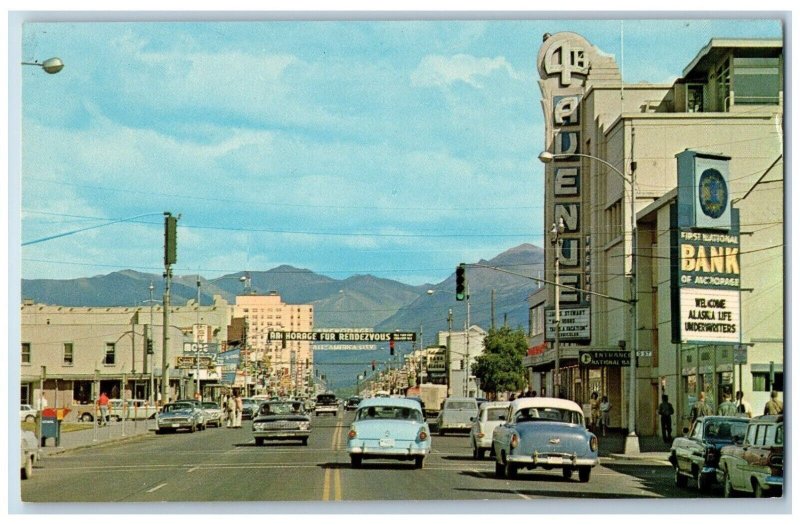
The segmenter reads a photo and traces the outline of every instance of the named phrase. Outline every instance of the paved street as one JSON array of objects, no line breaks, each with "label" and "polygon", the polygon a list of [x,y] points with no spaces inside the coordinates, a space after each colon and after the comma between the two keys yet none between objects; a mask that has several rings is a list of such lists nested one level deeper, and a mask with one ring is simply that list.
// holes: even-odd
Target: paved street
[{"label": "paved street", "polygon": [[[45,454],[36,469],[33,478],[22,483],[22,501],[27,502],[226,502],[376,501],[529,500],[556,498],[622,498],[633,499],[698,498],[696,489],[676,489],[665,453],[645,454],[636,461],[618,459],[604,454],[589,483],[563,479],[560,470],[522,471],[516,480],[495,479],[493,459],[472,460],[467,435],[433,436],[433,451],[422,470],[416,470],[410,462],[367,460],[361,469],[352,469],[345,449],[346,435],[353,414],[340,411],[338,417],[324,416],[313,418],[313,432],[308,446],[283,442],[256,447],[247,420],[241,429],[213,428],[201,432],[160,435],[138,429],[140,433],[120,441],[100,441],[92,446],[68,449],[56,454]],[[606,446],[615,446],[612,437],[605,440]],[[718,490],[705,497],[721,497]]]}]

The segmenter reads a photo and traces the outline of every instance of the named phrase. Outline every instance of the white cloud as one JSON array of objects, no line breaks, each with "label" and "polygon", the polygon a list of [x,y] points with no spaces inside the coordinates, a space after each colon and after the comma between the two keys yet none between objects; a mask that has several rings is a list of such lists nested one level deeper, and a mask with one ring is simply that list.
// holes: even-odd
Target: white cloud
[{"label": "white cloud", "polygon": [[483,88],[482,80],[491,76],[497,72],[504,72],[514,80],[520,77],[504,57],[488,58],[480,58],[464,54],[458,54],[453,56],[431,55],[425,56],[411,75],[412,85],[422,87],[445,87],[460,81],[476,88]]}]

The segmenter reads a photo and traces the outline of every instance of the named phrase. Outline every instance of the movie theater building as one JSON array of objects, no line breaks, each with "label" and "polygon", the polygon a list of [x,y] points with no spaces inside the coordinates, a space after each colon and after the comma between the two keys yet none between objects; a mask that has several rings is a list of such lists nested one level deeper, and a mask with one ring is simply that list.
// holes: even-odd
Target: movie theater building
[{"label": "movie theater building", "polygon": [[[758,413],[772,389],[783,391],[784,333],[783,43],[779,40],[712,39],[670,85],[623,84],[617,62],[575,33],[546,34],[538,56],[542,104],[546,125],[542,159],[545,163],[545,279],[554,283],[558,251],[560,315],[555,316],[555,286],[550,284],[530,296],[531,351],[525,361],[532,383],[552,396],[558,383],[564,396],[585,404],[593,391],[610,397],[612,427],[628,428],[631,354],[635,354],[635,421],[637,434],[657,434],[656,407],[665,393],[676,407],[679,429],[700,390],[717,405],[724,390],[740,390]],[[555,380],[555,317],[559,317],[559,381]],[[558,236],[551,236],[552,225],[563,224]]]}]

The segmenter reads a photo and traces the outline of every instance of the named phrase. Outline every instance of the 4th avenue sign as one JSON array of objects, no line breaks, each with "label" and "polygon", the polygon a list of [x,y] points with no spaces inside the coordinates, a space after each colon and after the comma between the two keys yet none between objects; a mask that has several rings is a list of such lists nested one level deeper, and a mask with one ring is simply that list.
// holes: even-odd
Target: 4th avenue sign
[{"label": "4th avenue sign", "polygon": [[270,341],[307,341],[314,342],[318,341],[323,342],[387,342],[391,341],[400,342],[411,342],[416,341],[416,332],[345,332],[323,331],[298,332],[286,331],[269,331],[266,338]]},{"label": "4th avenue sign", "polygon": [[588,366],[604,366],[615,367],[630,366],[630,353],[626,351],[611,350],[607,351],[579,351],[579,361],[581,365]]}]

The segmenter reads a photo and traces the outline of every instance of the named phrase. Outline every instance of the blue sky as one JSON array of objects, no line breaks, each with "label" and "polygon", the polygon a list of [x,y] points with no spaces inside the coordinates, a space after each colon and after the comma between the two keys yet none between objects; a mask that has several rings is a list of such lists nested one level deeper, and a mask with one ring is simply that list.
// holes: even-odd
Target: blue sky
[{"label": "blue sky", "polygon": [[544,144],[536,59],[544,32],[574,31],[617,60],[626,82],[670,83],[712,37],[781,38],[780,20],[706,19],[535,20],[535,13],[525,20],[329,21],[30,23],[21,28],[21,60],[30,61],[59,56],[67,66],[54,76],[33,67],[21,68],[21,174],[12,171],[12,200],[19,198],[22,243],[143,214],[152,214],[20,248],[22,278],[77,278],[130,269],[152,273],[163,271],[163,211],[179,214],[177,275],[198,273],[207,279],[242,270],[259,271],[286,263],[337,278],[367,273],[412,284],[442,281],[461,263],[489,258],[524,242],[542,245],[543,167],[536,158]]}]

